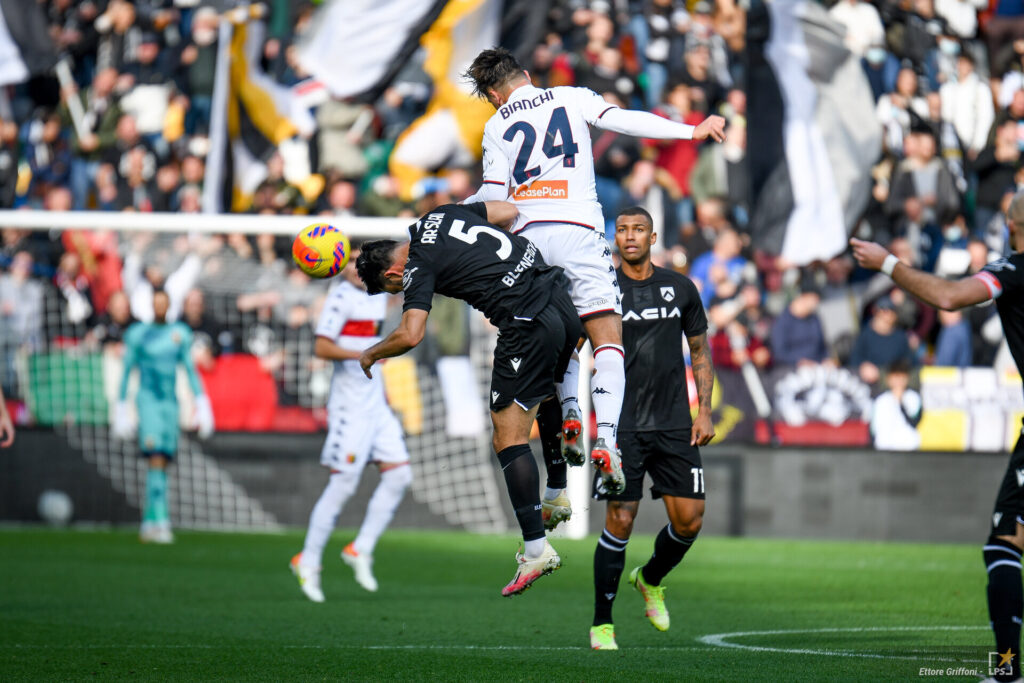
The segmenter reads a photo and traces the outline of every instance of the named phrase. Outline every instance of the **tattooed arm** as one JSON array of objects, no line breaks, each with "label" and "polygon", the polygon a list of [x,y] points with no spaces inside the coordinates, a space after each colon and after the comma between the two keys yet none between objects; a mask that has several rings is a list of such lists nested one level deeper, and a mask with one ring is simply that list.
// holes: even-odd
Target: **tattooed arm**
[{"label": "tattooed arm", "polygon": [[702,446],[710,442],[716,436],[711,416],[712,409],[711,405],[714,377],[713,367],[706,332],[696,336],[686,337],[690,348],[692,369],[698,397],[698,413],[693,422],[691,445]]}]

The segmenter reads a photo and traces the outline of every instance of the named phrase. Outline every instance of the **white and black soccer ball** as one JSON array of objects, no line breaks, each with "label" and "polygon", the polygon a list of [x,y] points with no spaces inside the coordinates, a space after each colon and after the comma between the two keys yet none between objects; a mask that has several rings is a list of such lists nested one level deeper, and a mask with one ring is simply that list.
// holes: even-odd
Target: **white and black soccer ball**
[{"label": "white and black soccer ball", "polygon": [[70,497],[63,491],[48,489],[43,492],[38,499],[37,510],[41,518],[51,526],[66,526],[73,516],[73,503]]}]

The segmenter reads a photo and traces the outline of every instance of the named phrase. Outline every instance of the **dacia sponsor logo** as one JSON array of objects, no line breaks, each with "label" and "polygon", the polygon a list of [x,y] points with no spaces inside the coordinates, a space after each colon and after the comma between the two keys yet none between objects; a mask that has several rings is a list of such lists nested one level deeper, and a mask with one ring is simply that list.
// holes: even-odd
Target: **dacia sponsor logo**
[{"label": "dacia sponsor logo", "polygon": [[679,307],[672,307],[671,309],[664,307],[652,307],[643,309],[639,312],[635,311],[627,311],[622,318],[623,322],[646,320],[653,320],[675,318],[681,318],[681,313]]},{"label": "dacia sponsor logo", "polygon": [[540,106],[545,102],[553,100],[554,94],[552,90],[545,90],[534,98],[517,100],[504,105],[498,110],[504,120],[517,111],[522,111],[532,109]]}]

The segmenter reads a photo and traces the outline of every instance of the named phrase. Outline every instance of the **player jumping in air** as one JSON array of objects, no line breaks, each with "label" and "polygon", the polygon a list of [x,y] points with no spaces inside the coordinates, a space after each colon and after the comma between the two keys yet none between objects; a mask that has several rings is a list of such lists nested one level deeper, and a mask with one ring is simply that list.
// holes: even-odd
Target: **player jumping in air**
[{"label": "player jumping in air", "polygon": [[[620,297],[609,248],[603,237],[604,218],[596,194],[589,124],[618,133],[660,139],[724,139],[724,118],[712,115],[695,127],[675,122],[647,112],[624,110],[608,103],[591,89],[571,87],[539,88],[532,86],[530,76],[507,49],[497,48],[481,51],[465,73],[479,94],[498,110],[486,124],[483,139],[483,184],[477,193],[465,201],[510,200],[521,213],[512,230],[523,233],[535,244],[548,263],[563,267],[572,285],[571,296],[594,350],[594,372],[591,389],[598,430],[590,456],[608,491],[621,491],[625,485],[616,444],[625,383]],[[585,457],[577,444],[582,422],[577,397],[579,386],[579,361],[574,357],[558,390],[563,416],[561,427],[564,457],[572,464],[581,465]],[[548,429],[542,415],[541,430]]]},{"label": "player jumping in air", "polygon": [[195,420],[199,436],[203,439],[212,434],[214,424],[212,410],[191,357],[192,331],[182,322],[167,323],[167,317],[170,301],[165,291],[159,290],[153,294],[154,321],[150,323],[136,323],[130,326],[124,336],[124,371],[113,423],[114,436],[124,439],[130,439],[134,430],[127,401],[130,373],[137,367],[139,374],[139,388],[137,398],[138,422],[138,441],[140,454],[148,460],[144,513],[140,531],[140,541],[156,543],[173,543],[167,499],[167,465],[176,456],[179,433],[179,409],[175,391],[177,365],[184,366],[196,402]]},{"label": "player jumping in air", "polygon": [[343,506],[356,490],[363,471],[369,462],[375,462],[381,471],[380,481],[368,504],[365,518],[357,536],[341,553],[341,559],[354,569],[356,581],[366,590],[373,592],[379,588],[372,571],[372,557],[377,541],[389,524],[412,479],[409,457],[402,435],[401,425],[387,404],[381,377],[366,378],[357,360],[365,349],[381,340],[380,329],[386,314],[386,302],[383,298],[370,296],[357,276],[353,260],[343,271],[340,283],[330,292],[316,329],[315,355],[334,362],[332,381],[327,408],[329,429],[321,455],[321,463],[330,469],[328,483],[312,511],[303,550],[292,558],[290,566],[306,596],[314,602],[324,602],[320,578],[323,551]]},{"label": "player jumping in air", "polygon": [[[1020,373],[1024,375],[1024,253],[1024,192],[1017,192],[1006,212],[1014,255],[988,264],[975,275],[956,280],[948,280],[909,267],[879,244],[850,239],[854,255],[861,267],[880,271],[890,276],[895,284],[931,306],[944,310],[956,310],[994,299],[1011,354]],[[988,575],[987,597],[989,613],[1001,664],[999,673],[989,680],[1010,681],[1020,679],[1020,636],[1024,605],[1021,572],[1021,556],[1024,551],[1024,480],[1017,474],[1024,469],[1024,435],[1016,443],[996,499],[990,533],[982,551]]]},{"label": "player jumping in air", "polygon": [[359,362],[368,375],[376,360],[401,355],[421,342],[434,293],[464,300],[483,313],[499,331],[494,355],[490,395],[493,444],[503,471],[512,506],[523,535],[524,545],[513,580],[501,590],[506,597],[523,592],[538,578],[559,568],[561,559],[546,539],[539,490],[539,472],[528,442],[538,405],[554,393],[554,382],[561,379],[582,329],[568,293],[569,284],[561,268],[548,266],[530,241],[496,227],[510,225],[517,213],[514,206],[506,201],[443,206],[424,214],[410,229],[410,242],[386,240],[366,243],[356,265],[369,292],[404,293],[404,311],[399,327],[384,340],[365,350]]},{"label": "player jumping in air", "polygon": [[[625,551],[642,496],[645,472],[652,476],[652,497],[663,499],[670,522],[658,534],[651,557],[644,566],[633,569],[628,579],[645,600],[646,615],[657,630],[666,631],[670,624],[661,581],[683,559],[701,529],[705,505],[704,479],[699,447],[708,443],[715,435],[711,414],[713,370],[706,334],[707,322],[698,290],[686,276],[652,265],[649,252],[656,239],[650,214],[638,206],[621,211],[616,220],[616,241],[623,264],[616,273],[622,292],[623,324],[627,363],[625,401],[619,437],[627,488],[618,494],[596,492],[607,501],[606,522],[594,555],[595,612],[590,637],[592,649],[617,649],[611,611],[624,566]],[[698,415],[691,421],[684,360],[681,347],[681,336],[687,339],[698,397]]]}]

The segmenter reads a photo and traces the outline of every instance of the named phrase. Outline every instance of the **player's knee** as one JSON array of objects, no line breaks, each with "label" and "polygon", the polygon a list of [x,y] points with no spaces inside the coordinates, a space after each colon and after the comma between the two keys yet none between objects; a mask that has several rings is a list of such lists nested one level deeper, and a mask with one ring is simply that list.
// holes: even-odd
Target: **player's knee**
[{"label": "player's knee", "polygon": [[673,521],[672,524],[672,530],[677,535],[686,538],[694,538],[702,529],[703,518],[702,514],[697,513],[687,518]]},{"label": "player's knee", "polygon": [[635,517],[635,512],[632,508],[616,505],[609,505],[606,517],[606,527],[608,531],[618,538],[623,539],[628,539],[631,535]]},{"label": "player's knee", "polygon": [[407,487],[412,483],[413,477],[411,466],[407,463],[384,470],[381,474],[381,479],[386,485],[397,493],[404,492]]}]

